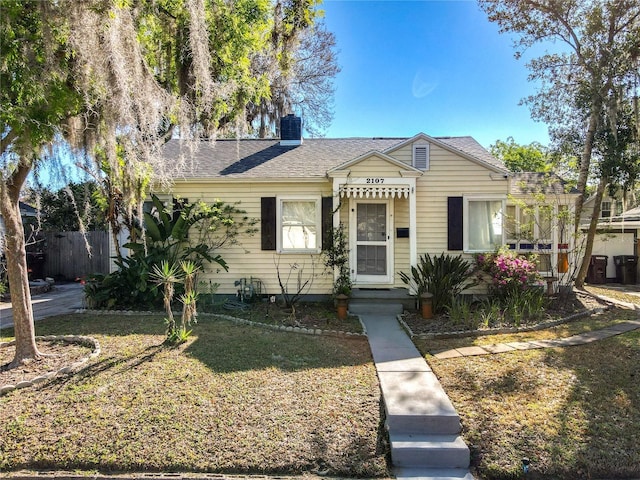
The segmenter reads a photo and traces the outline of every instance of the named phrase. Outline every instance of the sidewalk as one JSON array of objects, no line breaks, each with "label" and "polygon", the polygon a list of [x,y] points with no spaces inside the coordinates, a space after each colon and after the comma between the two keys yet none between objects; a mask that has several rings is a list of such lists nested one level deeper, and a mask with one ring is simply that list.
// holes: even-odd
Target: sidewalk
[{"label": "sidewalk", "polygon": [[[51,316],[69,313],[75,310],[82,308],[83,296],[83,285],[76,283],[55,285],[49,292],[32,296],[32,305],[35,322]],[[8,328],[13,326],[13,314],[10,302],[0,302],[0,329]]]}]

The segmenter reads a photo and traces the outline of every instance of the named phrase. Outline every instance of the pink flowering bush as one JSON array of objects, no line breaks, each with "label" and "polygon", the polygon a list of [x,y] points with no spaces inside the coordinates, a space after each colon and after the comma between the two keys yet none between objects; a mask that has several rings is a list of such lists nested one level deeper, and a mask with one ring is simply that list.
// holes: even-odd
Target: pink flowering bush
[{"label": "pink flowering bush", "polygon": [[487,273],[490,277],[491,284],[490,291],[502,298],[512,295],[516,295],[532,287],[538,285],[541,279],[537,269],[535,256],[523,256],[511,251],[506,248],[503,248],[494,253],[478,254],[475,259],[479,270]]}]

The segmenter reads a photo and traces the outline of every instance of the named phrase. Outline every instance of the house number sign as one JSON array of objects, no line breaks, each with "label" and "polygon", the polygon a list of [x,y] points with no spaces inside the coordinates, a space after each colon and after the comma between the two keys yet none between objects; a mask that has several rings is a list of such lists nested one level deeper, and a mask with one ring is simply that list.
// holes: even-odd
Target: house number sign
[{"label": "house number sign", "polygon": [[385,183],[385,178],[366,178],[366,184],[381,184]]}]

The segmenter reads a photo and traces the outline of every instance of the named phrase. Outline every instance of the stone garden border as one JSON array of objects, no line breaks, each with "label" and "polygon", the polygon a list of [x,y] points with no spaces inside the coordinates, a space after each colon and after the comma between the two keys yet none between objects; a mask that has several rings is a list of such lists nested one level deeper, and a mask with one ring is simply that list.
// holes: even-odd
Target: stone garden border
[{"label": "stone garden border", "polygon": [[[92,349],[91,353],[87,356],[69,365],[53,371],[48,372],[31,380],[26,380],[19,382],[15,385],[8,384],[0,387],[0,396],[15,390],[31,387],[35,385],[51,379],[59,375],[68,374],[72,373],[90,360],[98,357],[101,353],[101,348],[99,343],[96,339],[87,336],[69,335],[58,336],[54,335],[48,335],[46,336],[35,336],[36,341],[60,341],[68,343],[74,343],[86,346]],[[0,348],[6,348],[15,345],[15,340],[0,343]]]}]

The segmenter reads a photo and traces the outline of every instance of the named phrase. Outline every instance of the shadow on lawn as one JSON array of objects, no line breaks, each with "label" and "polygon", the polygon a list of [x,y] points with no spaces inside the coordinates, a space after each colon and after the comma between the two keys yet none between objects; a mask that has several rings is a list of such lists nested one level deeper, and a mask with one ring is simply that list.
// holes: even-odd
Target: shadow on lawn
[{"label": "shadow on lawn", "polygon": [[[548,351],[544,361],[552,368],[567,369],[575,375],[575,381],[557,415],[561,423],[560,431],[554,442],[558,447],[551,454],[551,465],[571,465],[571,471],[558,471],[557,474],[585,478],[640,478],[640,368],[640,332],[636,331],[585,345]],[[580,442],[571,442],[573,436],[584,439]]]},{"label": "shadow on lawn", "polygon": [[[132,315],[75,315],[54,317],[36,324],[36,335],[86,335],[95,337],[100,341],[103,351],[103,357],[89,368],[107,369],[128,364],[133,368],[156,357],[162,351],[182,351],[185,355],[201,362],[213,371],[222,373],[273,368],[290,371],[318,368],[330,368],[365,364],[372,361],[367,340],[360,337],[347,338],[319,336],[269,330],[258,327],[244,326],[221,320],[203,319],[191,327],[193,331],[190,338],[185,344],[174,347],[164,346],[165,323],[161,315],[144,316]],[[114,349],[128,351],[123,355],[110,356]],[[123,338],[131,336],[131,341],[126,346],[122,344]],[[3,335],[12,335],[12,331],[3,331]]]}]

